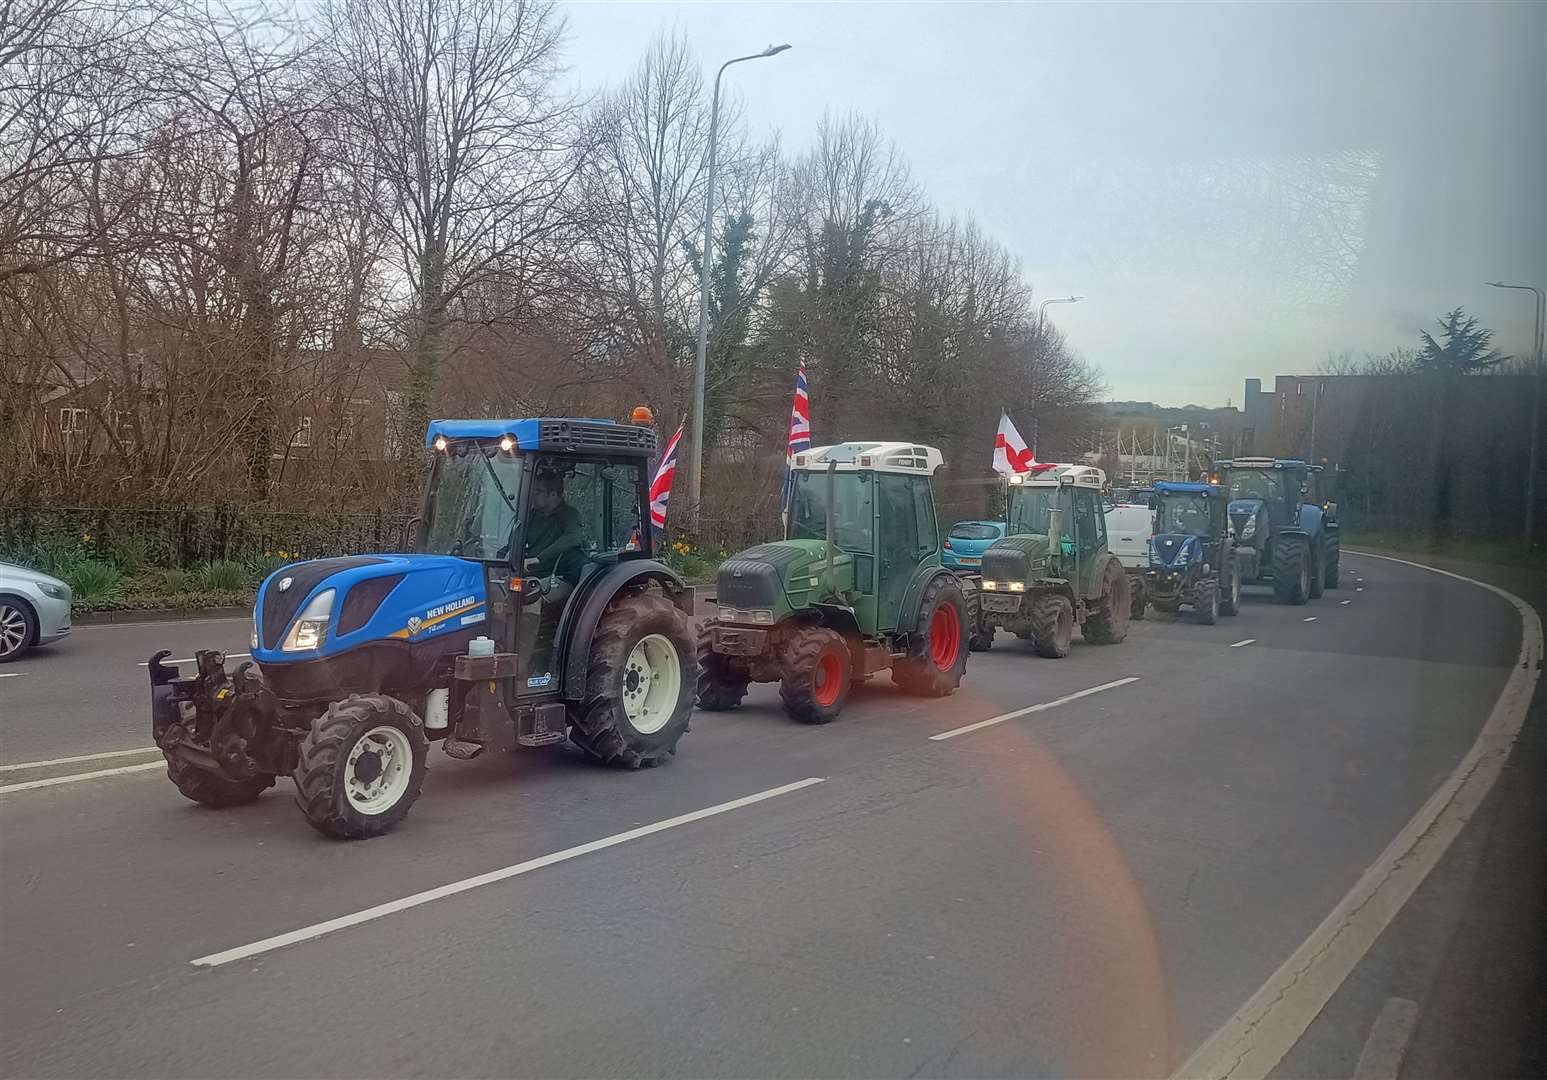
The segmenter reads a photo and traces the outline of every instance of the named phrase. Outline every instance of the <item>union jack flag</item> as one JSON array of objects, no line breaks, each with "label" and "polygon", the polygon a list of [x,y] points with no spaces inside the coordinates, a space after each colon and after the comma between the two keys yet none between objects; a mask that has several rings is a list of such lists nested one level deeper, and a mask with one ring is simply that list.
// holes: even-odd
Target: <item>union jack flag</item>
[{"label": "union jack flag", "polygon": [[781,510],[787,510],[792,492],[793,466],[795,456],[810,449],[812,443],[809,398],[806,372],[804,361],[800,361],[797,373],[787,447],[786,471],[781,498]]},{"label": "union jack flag", "polygon": [[678,446],[683,433],[683,424],[679,427],[668,443],[659,462],[650,487],[650,517],[653,530],[658,534],[664,530],[668,503],[675,471]]}]

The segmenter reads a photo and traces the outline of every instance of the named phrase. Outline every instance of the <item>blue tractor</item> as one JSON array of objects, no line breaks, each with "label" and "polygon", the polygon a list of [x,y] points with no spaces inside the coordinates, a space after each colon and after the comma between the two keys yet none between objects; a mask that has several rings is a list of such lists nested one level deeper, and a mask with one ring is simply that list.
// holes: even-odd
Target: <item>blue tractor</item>
[{"label": "blue tractor", "polygon": [[1243,583],[1270,581],[1280,603],[1298,605],[1322,595],[1324,588],[1338,588],[1340,547],[1335,504],[1318,499],[1321,468],[1300,460],[1251,457],[1216,462],[1216,470],[1230,497],[1228,509]]},{"label": "blue tractor", "polygon": [[1239,610],[1241,578],[1227,522],[1225,490],[1214,484],[1157,481],[1151,498],[1154,533],[1150,542],[1149,567],[1145,576],[1144,593],[1157,610],[1176,612],[1183,603],[1191,606],[1198,622],[1213,626],[1220,614],[1235,616]]},{"label": "blue tractor", "polygon": [[448,756],[468,760],[490,747],[539,747],[569,740],[598,762],[629,768],[657,765],[672,755],[689,722],[697,681],[692,589],[653,556],[648,511],[649,462],[657,441],[649,428],[597,419],[437,420],[425,437],[433,457],[412,554],[357,555],[289,564],[263,581],[255,604],[251,660],[228,673],[221,652],[198,652],[195,672],[185,676],[159,652],[149,661],[153,732],[175,787],[193,802],[220,807],[252,802],[282,774],[294,778],[298,806],[313,828],[333,838],[362,838],[385,833],[403,819],[421,791],[430,741],[440,740]]}]

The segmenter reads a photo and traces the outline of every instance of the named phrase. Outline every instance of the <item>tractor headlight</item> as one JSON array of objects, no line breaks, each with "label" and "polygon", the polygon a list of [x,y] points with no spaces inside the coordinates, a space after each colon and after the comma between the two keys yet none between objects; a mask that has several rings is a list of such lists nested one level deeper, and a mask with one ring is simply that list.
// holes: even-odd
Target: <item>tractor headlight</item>
[{"label": "tractor headlight", "polygon": [[1025,590],[1025,583],[1016,581],[1008,583],[1008,591],[1015,593],[1023,593]]},{"label": "tractor headlight", "polygon": [[984,580],[981,584],[982,589],[985,591],[998,591],[998,583],[991,580]]},{"label": "tractor headlight", "polygon": [[720,611],[719,618],[721,622],[758,625],[773,625],[775,621],[773,611],[769,609],[743,609],[727,608]]},{"label": "tractor headlight", "polygon": [[282,646],[282,651],[305,651],[317,649],[323,641],[332,611],[336,591],[328,588],[309,602],[295,621]]},{"label": "tractor headlight", "polygon": [[251,648],[256,651],[259,647],[260,643],[258,624],[257,609],[255,605],[253,625],[250,641]]},{"label": "tractor headlight", "polygon": [[1248,540],[1254,537],[1257,526],[1256,517],[1252,516],[1247,519],[1240,533],[1240,539],[1244,540]]}]

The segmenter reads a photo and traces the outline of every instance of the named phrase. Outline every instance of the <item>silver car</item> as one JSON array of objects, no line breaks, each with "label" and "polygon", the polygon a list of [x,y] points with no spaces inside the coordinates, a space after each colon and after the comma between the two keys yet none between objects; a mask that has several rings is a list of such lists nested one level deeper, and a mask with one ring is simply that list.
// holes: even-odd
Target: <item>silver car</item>
[{"label": "silver car", "polygon": [[22,567],[0,562],[0,663],[16,659],[32,647],[57,641],[71,632],[71,590],[66,583],[46,574]]}]

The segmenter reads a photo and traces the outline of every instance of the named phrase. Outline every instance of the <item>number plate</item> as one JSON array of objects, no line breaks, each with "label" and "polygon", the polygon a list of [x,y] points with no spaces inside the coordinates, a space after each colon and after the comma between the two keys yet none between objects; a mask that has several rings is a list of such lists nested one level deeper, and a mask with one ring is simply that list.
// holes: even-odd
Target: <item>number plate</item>
[{"label": "number plate", "polygon": [[963,565],[971,565],[975,566],[981,564],[981,557],[964,556],[960,556],[957,561]]},{"label": "number plate", "polygon": [[1020,602],[1020,595],[1004,595],[993,593],[983,593],[982,598],[982,610],[999,613],[1013,613],[1019,610]]}]

